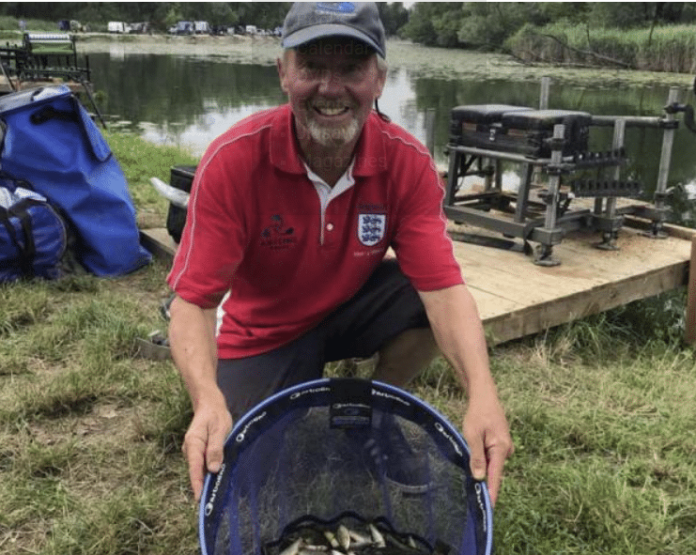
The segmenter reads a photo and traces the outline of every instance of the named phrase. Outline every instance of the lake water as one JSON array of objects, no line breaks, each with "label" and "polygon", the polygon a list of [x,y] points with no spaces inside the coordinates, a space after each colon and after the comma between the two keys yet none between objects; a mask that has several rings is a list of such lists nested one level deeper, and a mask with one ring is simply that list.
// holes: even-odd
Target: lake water
[{"label": "lake water", "polygon": [[[428,110],[435,110],[435,158],[439,165],[446,166],[445,146],[447,142],[450,110],[457,105],[496,103],[538,107],[541,75],[552,76],[549,108],[586,111],[594,115],[662,116],[671,85],[680,87],[680,101],[694,104],[694,94],[688,89],[694,76],[607,70],[576,70],[525,67],[503,57],[397,44],[388,54],[390,69],[380,109],[422,141],[426,140],[425,115]],[[258,48],[230,55],[222,49],[190,47],[181,44],[147,53],[148,48],[126,47],[112,44],[103,51],[90,51],[89,56],[95,90],[105,93],[102,109],[113,124],[129,128],[154,143],[178,145],[200,156],[211,140],[236,122],[258,110],[284,103],[273,60],[278,51]],[[675,140],[668,186],[674,187],[676,219],[688,225],[693,219],[690,199],[696,195],[696,136],[680,125]],[[649,193],[656,182],[663,135],[659,129],[627,129],[626,144],[630,162],[622,176],[642,182]],[[594,149],[608,149],[611,144],[611,129],[593,128],[591,138]],[[510,168],[505,179],[516,181],[520,169]]]}]

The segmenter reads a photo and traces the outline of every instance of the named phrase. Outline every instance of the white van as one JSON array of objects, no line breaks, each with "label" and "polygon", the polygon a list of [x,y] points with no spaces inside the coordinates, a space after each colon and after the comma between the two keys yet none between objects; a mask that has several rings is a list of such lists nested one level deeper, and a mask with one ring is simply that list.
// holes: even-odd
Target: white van
[{"label": "white van", "polygon": [[112,22],[108,22],[108,33],[129,33],[129,27],[126,23],[122,22],[110,21]]},{"label": "white van", "polygon": [[195,21],[194,24],[194,33],[199,34],[206,34],[210,33],[210,29],[209,25],[207,21]]}]

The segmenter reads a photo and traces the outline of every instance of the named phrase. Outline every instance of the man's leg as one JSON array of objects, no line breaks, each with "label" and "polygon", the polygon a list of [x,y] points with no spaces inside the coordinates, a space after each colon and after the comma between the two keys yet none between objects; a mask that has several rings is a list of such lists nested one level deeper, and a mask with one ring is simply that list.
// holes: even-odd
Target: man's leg
[{"label": "man's leg", "polygon": [[372,378],[397,386],[405,385],[426,368],[438,352],[423,305],[418,294],[401,271],[396,260],[386,260],[378,267],[365,285],[347,302],[326,319],[321,326],[327,334],[326,353],[327,361],[355,358],[366,358],[378,353],[378,360]]},{"label": "man's leg", "polygon": [[324,362],[323,341],[319,332],[315,328],[296,340],[273,351],[242,359],[221,359],[218,363],[217,378],[218,384],[225,397],[229,411],[235,421],[263,400],[282,390],[297,384],[322,378]]},{"label": "man's leg", "polygon": [[423,371],[440,352],[430,328],[413,328],[405,331],[387,342],[378,352],[378,359],[372,379],[402,388]]}]

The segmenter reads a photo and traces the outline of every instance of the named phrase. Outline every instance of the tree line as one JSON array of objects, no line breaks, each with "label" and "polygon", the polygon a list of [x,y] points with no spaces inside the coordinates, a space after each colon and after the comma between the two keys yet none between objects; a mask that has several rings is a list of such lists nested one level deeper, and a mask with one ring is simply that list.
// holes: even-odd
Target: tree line
[{"label": "tree line", "polygon": [[624,30],[667,25],[693,23],[696,19],[696,4],[689,2],[628,2],[624,3],[602,2],[591,3],[579,2],[513,2],[509,3],[487,2],[437,3],[420,2],[413,5],[407,22],[399,31],[400,36],[425,45],[448,47],[470,47],[488,50],[501,50],[506,41],[528,25],[540,27],[558,23],[585,27],[589,29],[612,28]]},{"label": "tree line", "polygon": [[[16,19],[49,21],[76,20],[93,28],[104,27],[108,21],[145,22],[155,31],[165,31],[172,25],[181,20],[205,20],[211,25],[229,26],[246,25],[255,25],[260,28],[273,29],[282,25],[286,14],[291,6],[290,2],[109,2],[88,3],[67,2],[2,2],[0,6],[0,16],[8,16]],[[392,3],[380,2],[378,6],[387,34],[393,36],[407,23],[409,11],[400,2]]]},{"label": "tree line", "polygon": [[[407,9],[402,2],[379,2],[378,6],[388,36],[396,36],[429,46],[472,48],[496,51],[503,49],[505,42],[527,25],[539,27],[556,23],[585,26],[589,29],[602,28],[633,29],[681,23],[692,23],[696,21],[696,2],[628,2],[624,3],[547,2],[416,2]],[[97,3],[55,2],[2,2],[0,6],[0,15],[21,19],[60,20],[77,20],[95,27],[108,21],[147,22],[154,31],[164,31],[179,20],[206,20],[212,25],[226,25],[230,26],[251,24],[270,29],[281,26],[291,2],[101,2]]]}]

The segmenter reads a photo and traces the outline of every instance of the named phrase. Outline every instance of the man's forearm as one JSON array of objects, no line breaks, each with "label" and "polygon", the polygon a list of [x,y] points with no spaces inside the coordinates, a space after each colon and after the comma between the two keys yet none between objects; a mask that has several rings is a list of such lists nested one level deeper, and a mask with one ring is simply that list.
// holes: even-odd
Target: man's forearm
[{"label": "man's forearm", "polygon": [[216,325],[216,309],[203,309],[184,300],[177,296],[170,307],[170,316],[169,337],[171,352],[175,363],[183,378],[192,401],[194,412],[200,401],[210,395],[215,395],[219,394],[216,377],[217,353],[215,329]]},{"label": "man's forearm", "polygon": [[439,347],[445,357],[456,372],[459,379],[466,390],[480,386],[490,387],[493,383],[489,368],[489,362],[484,332],[474,299],[463,284],[443,290],[420,293],[434,334]]}]

